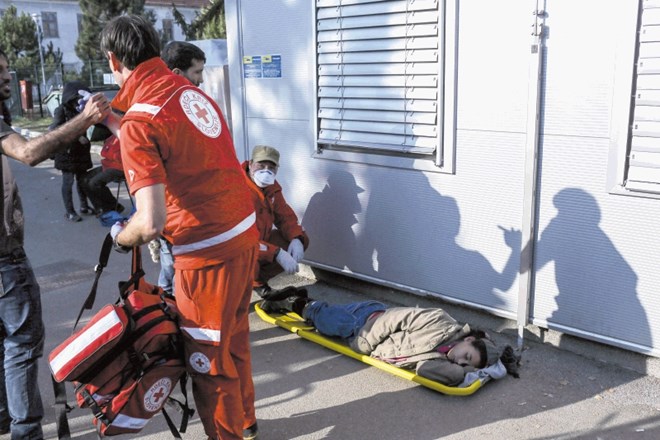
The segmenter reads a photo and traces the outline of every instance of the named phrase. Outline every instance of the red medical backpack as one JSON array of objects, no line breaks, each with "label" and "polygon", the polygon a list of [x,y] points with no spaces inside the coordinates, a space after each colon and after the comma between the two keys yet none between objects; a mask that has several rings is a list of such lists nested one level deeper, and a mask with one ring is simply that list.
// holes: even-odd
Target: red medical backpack
[{"label": "red medical backpack", "polygon": [[[78,406],[90,408],[95,416],[93,422],[100,436],[107,436],[139,432],[156,413],[162,411],[174,436],[180,438],[177,432],[185,432],[188,418],[192,413],[187,404],[176,401],[184,415],[178,431],[162,407],[168,400],[173,401],[170,395],[177,383],[181,382],[185,398],[185,380],[186,376],[181,334],[177,322],[177,311],[174,297],[144,281],[139,248],[133,248],[133,272],[131,278],[120,286],[119,300],[114,304],[109,304],[100,309],[84,327],[73,334],[53,350],[49,356],[49,363],[56,390],[56,400],[61,404],[62,400],[58,393],[64,391],[63,382],[73,382]],[[109,234],[104,243],[93,287],[78,317],[77,323],[84,309],[92,309],[99,277],[107,262],[112,244]],[[69,426],[62,426],[67,417],[58,414],[58,436],[66,438]]]}]

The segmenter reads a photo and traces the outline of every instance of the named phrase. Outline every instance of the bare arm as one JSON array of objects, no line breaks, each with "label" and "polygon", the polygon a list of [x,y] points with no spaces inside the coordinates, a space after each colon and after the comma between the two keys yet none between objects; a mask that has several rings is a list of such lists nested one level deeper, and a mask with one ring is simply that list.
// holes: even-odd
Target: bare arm
[{"label": "bare arm", "polygon": [[157,184],[139,189],[135,194],[137,210],[123,230],[118,234],[115,241],[118,245],[128,247],[138,246],[149,242],[158,237],[164,226],[166,217],[165,198],[165,188],[164,184]]},{"label": "bare arm", "polygon": [[111,132],[114,135],[119,139],[121,139],[120,134],[120,130],[121,116],[111,111],[103,123]]},{"label": "bare arm", "polygon": [[62,125],[54,130],[30,140],[25,139],[17,133],[8,135],[0,140],[0,152],[30,166],[34,166],[53,155],[80,136],[91,126],[103,120],[110,111],[110,105],[106,97],[102,94],[98,94],[91,97],[83,112],[67,123]]}]

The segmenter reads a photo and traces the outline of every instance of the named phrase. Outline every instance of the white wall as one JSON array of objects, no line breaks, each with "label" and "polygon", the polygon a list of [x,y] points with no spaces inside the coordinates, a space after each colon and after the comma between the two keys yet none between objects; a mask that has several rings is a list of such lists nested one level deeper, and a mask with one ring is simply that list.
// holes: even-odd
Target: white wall
[{"label": "white wall", "polygon": [[[489,310],[496,314],[515,317],[518,304],[521,243],[514,241],[523,224],[525,188],[529,70],[534,61],[530,36],[535,2],[514,0],[478,0],[459,2],[455,174],[442,174],[315,158],[315,91],[314,3],[301,0],[258,1],[244,0],[227,3],[228,33],[234,131],[238,153],[244,156],[258,143],[271,143],[283,152],[279,177],[286,195],[310,234],[311,244],[307,256],[311,264],[418,293],[436,295]],[[613,124],[620,125],[620,109],[615,109],[615,97],[630,91],[631,81],[615,81],[622,71],[629,71],[636,23],[636,7],[628,2],[560,1],[548,2],[541,102],[541,126],[537,207],[537,238],[531,314],[534,323],[654,355],[660,355],[660,270],[660,236],[657,232],[660,200],[616,195],[608,184],[617,154],[612,155]],[[282,54],[283,77],[276,79],[243,78],[241,64],[243,55]]]}]

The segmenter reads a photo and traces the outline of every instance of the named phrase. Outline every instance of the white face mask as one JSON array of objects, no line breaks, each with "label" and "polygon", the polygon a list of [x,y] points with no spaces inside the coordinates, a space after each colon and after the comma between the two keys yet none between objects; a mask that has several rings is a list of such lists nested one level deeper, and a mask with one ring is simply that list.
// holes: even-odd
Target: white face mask
[{"label": "white face mask", "polygon": [[253,173],[253,178],[257,186],[264,188],[271,185],[275,182],[275,173],[270,170],[259,170]]}]

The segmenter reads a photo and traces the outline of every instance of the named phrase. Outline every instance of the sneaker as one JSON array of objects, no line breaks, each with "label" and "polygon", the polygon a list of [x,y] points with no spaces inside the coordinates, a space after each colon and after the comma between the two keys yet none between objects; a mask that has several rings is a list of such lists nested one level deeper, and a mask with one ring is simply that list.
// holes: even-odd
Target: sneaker
[{"label": "sneaker", "polygon": [[270,290],[262,296],[263,299],[269,301],[276,301],[284,299],[288,297],[293,296],[307,298],[307,290],[303,288],[298,288],[293,286],[289,286],[279,290]]},{"label": "sneaker", "polygon": [[78,214],[74,213],[67,213],[65,216],[65,218],[69,221],[74,222],[78,222],[82,221],[82,219]]},{"label": "sneaker", "polygon": [[258,296],[264,299],[272,292],[272,288],[267,284],[263,284],[255,287],[253,287],[253,289]]},{"label": "sneaker", "polygon": [[254,440],[258,438],[258,427],[256,421],[254,424],[247,428],[243,430],[243,440]]},{"label": "sneaker", "polygon": [[86,206],[88,207],[84,207],[80,208],[80,213],[86,215],[94,215],[96,214],[95,210],[90,207]]},{"label": "sneaker", "polygon": [[262,305],[261,308],[268,313],[278,312],[282,313],[293,312],[301,316],[305,305],[311,300],[306,297],[301,297],[293,295],[280,300],[265,300]]}]

